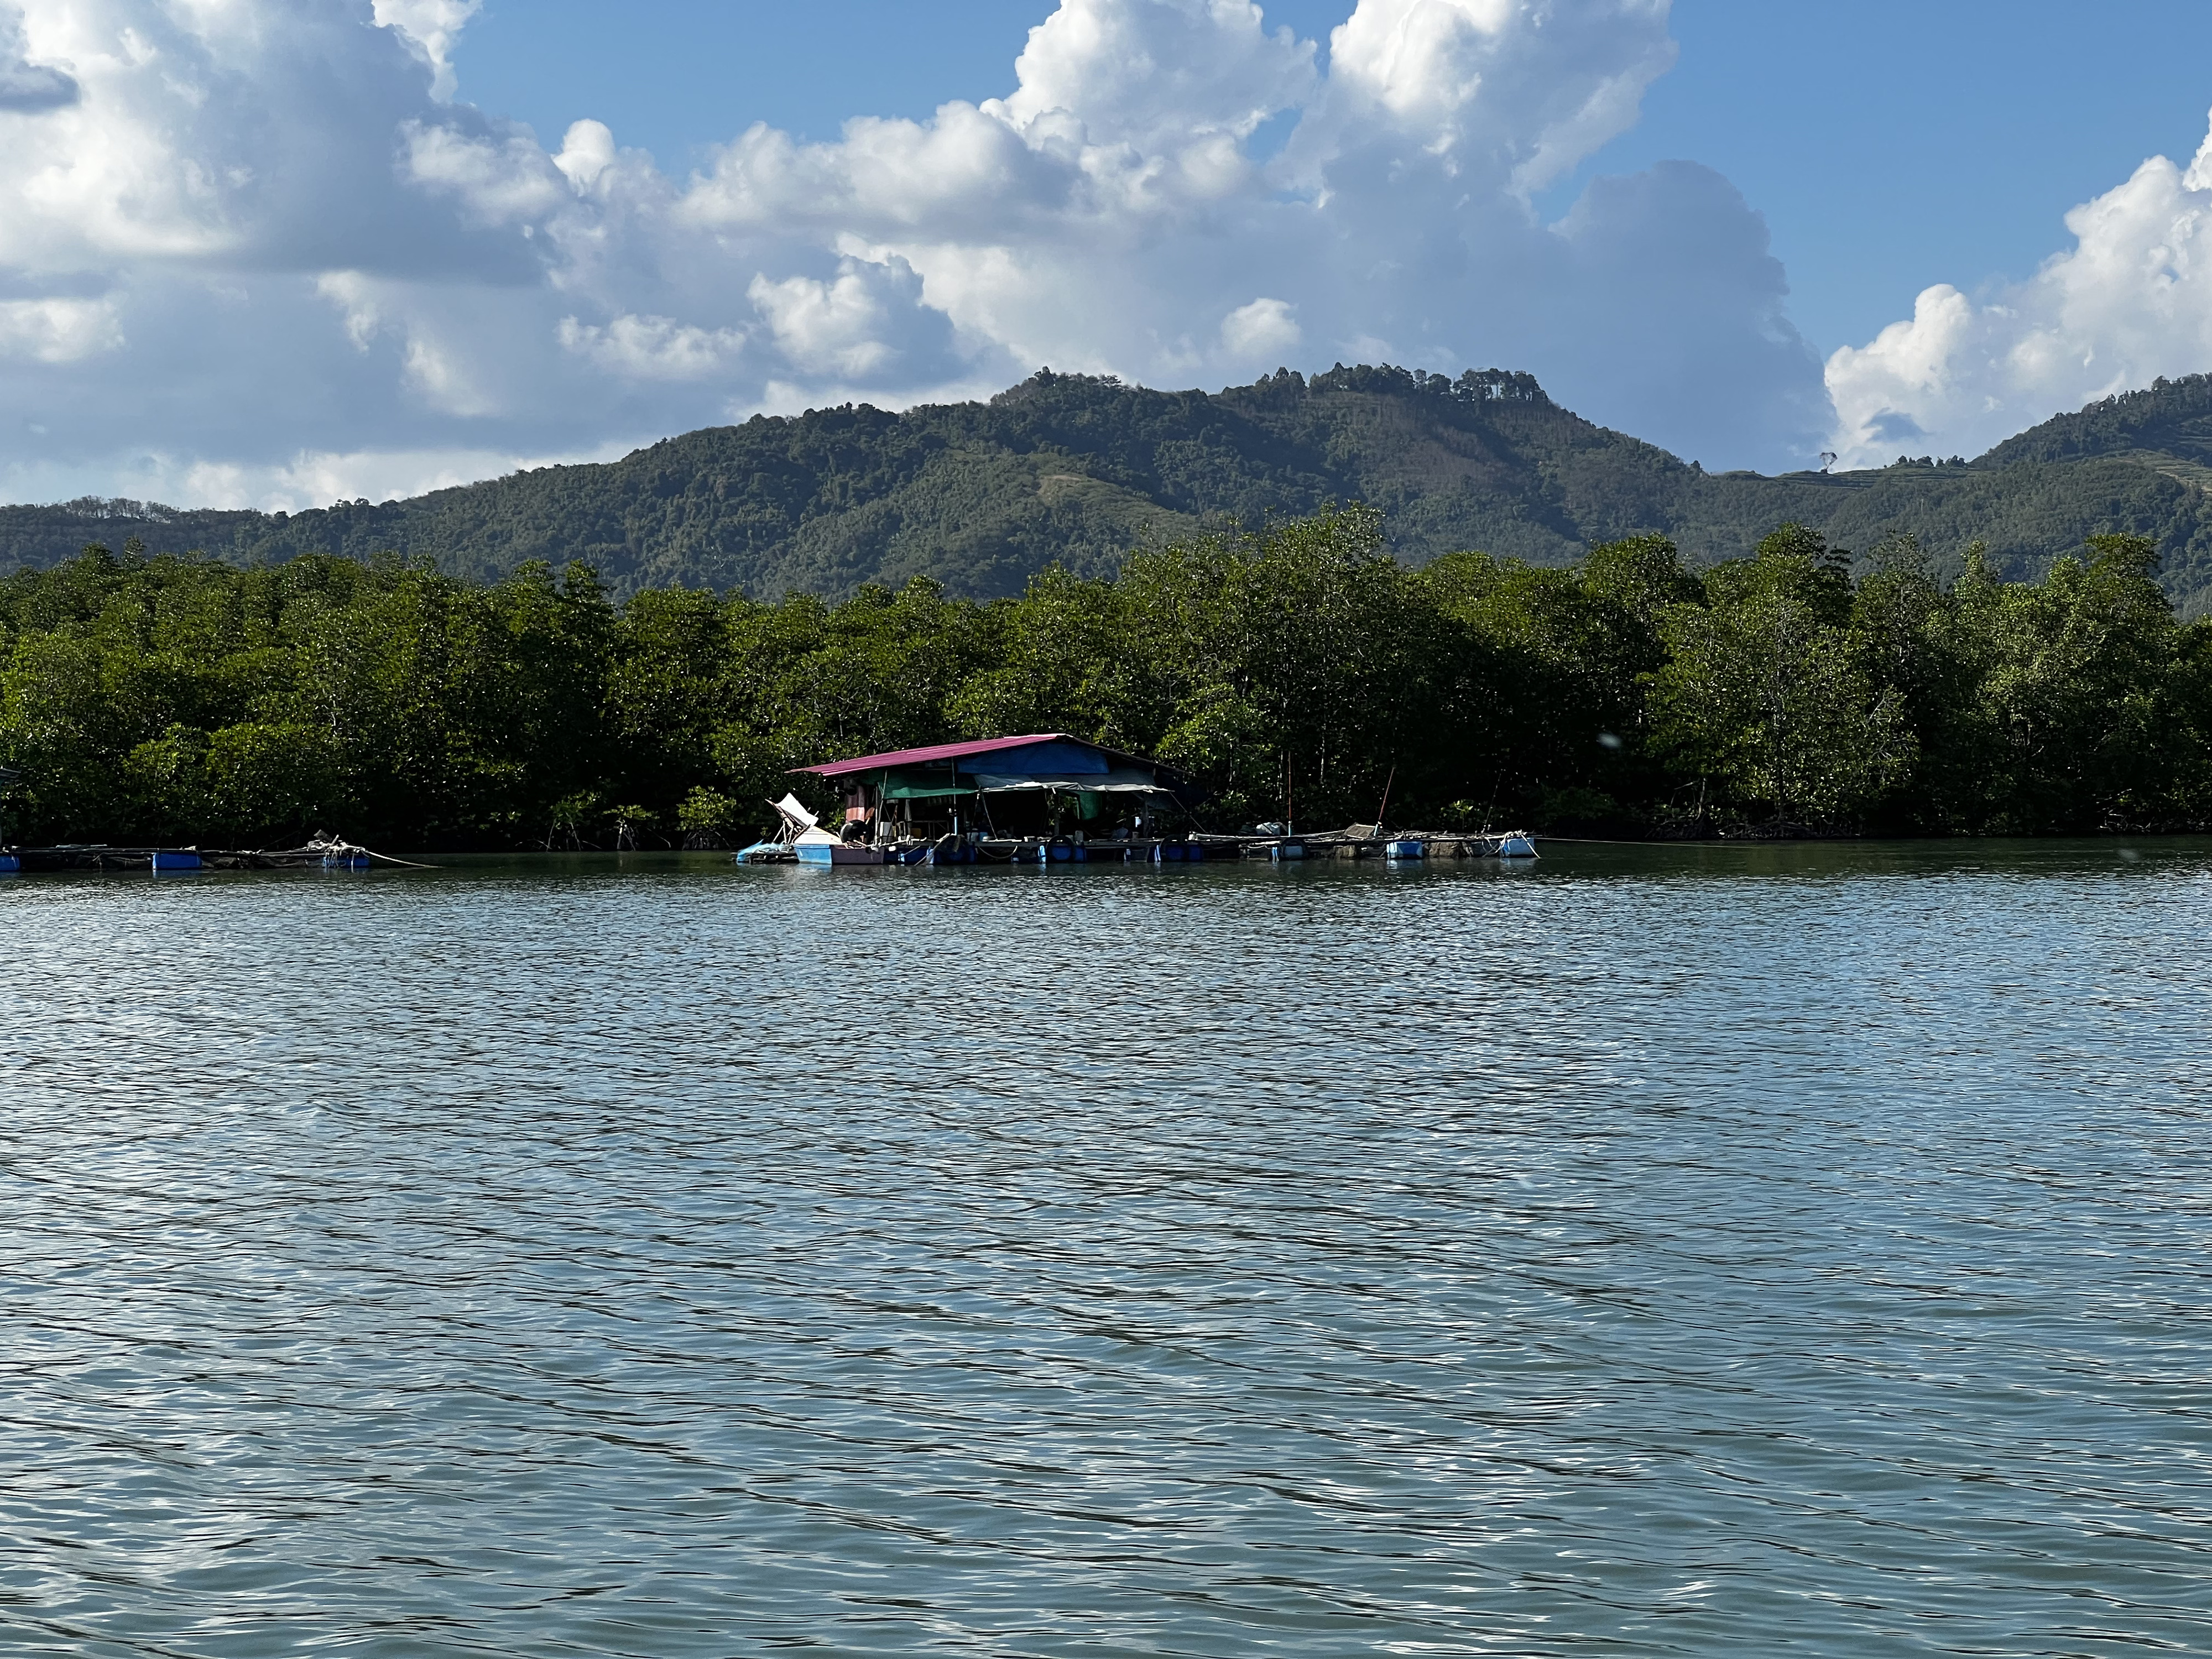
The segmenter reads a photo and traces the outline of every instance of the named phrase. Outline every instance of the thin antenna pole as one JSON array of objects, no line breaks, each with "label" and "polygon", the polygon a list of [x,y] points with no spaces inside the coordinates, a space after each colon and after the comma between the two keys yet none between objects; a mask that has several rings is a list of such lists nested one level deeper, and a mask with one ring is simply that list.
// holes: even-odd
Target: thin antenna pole
[{"label": "thin antenna pole", "polygon": [[1395,781],[1395,763],[1391,768],[1387,779],[1381,805],[1378,809],[1377,829],[1379,833],[1384,827],[1389,798]]}]

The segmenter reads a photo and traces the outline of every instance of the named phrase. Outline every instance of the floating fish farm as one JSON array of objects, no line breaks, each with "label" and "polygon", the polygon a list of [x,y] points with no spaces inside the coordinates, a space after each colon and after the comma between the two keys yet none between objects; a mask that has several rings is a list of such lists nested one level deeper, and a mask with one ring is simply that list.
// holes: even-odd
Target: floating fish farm
[{"label": "floating fish farm", "polygon": [[1163,763],[1058,732],[927,746],[832,762],[799,770],[840,785],[845,798],[842,822],[834,829],[792,793],[775,803],[783,831],[738,851],[740,864],[791,863],[824,866],[1219,861],[1231,860],[1534,858],[1536,848],[1528,833],[1385,831],[1381,823],[1299,835],[1287,821],[1242,834],[1212,834],[1189,826],[1190,809],[1204,794],[1190,779]]}]

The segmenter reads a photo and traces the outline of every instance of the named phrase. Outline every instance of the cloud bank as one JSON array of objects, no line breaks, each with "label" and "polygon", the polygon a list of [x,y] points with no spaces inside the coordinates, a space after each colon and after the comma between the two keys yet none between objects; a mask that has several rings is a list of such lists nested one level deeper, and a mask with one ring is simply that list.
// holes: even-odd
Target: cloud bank
[{"label": "cloud bank", "polygon": [[33,0],[0,9],[0,421],[12,428],[0,489],[19,501],[93,491],[285,506],[452,479],[455,466],[607,452],[689,427],[858,398],[891,406],[992,392],[1045,364],[1165,386],[1217,385],[1339,360],[1531,368],[1571,407],[1714,465],[1802,465],[1835,419],[1759,218],[1722,177],[1687,162],[1593,182],[1562,219],[1547,223],[1531,199],[1636,119],[1644,90],[1674,62],[1663,0],[1359,0],[1321,52],[1245,0],[1066,0],[1032,30],[1002,99],[944,104],[927,122],[859,116],[818,144],[756,124],[678,179],[595,120],[579,121],[555,143],[465,102],[450,56],[475,0]]},{"label": "cloud bank", "polygon": [[1972,456],[2042,418],[2166,376],[2212,369],[2212,135],[2185,169],[2161,156],[2145,161],[2125,183],[2066,215],[2074,246],[2051,257],[2030,279],[1978,300],[1946,283],[1919,294],[1911,319],[1889,325],[1869,343],[1834,352],[1826,371],[1840,423],[1834,446],[1845,466],[1883,465],[1902,453]]}]

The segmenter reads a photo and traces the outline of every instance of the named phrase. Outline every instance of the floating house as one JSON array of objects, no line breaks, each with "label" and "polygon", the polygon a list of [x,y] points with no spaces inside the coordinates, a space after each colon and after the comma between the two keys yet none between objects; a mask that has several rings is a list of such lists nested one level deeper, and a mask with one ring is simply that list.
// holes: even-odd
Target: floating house
[{"label": "floating house", "polygon": [[841,840],[877,846],[911,846],[952,838],[956,844],[1062,840],[1077,846],[1096,840],[1155,840],[1176,807],[1190,804],[1203,793],[1186,775],[1157,762],[1061,732],[1046,732],[932,745],[833,762],[799,769],[841,785],[845,798]]},{"label": "floating house", "polygon": [[1059,732],[931,745],[835,761],[793,770],[835,783],[842,791],[842,811],[826,822],[793,793],[774,804],[785,825],[779,839],[758,842],[736,854],[738,862],[846,865],[1132,861],[1181,862],[1243,858],[1381,857],[1393,861],[1430,857],[1534,857],[1534,845],[1522,835],[1384,836],[1380,825],[1355,825],[1340,831],[1296,837],[1281,823],[1231,834],[1206,833],[1190,814],[1206,793],[1190,776],[1162,763]]},{"label": "floating house", "polygon": [[1091,845],[1105,854],[1149,856],[1175,819],[1183,839],[1189,828],[1183,811],[1204,793],[1188,775],[1158,762],[1059,732],[923,746],[794,769],[839,785],[844,798],[839,823],[826,824],[793,795],[775,804],[787,827],[780,842],[759,843],[738,854],[742,863],[787,860],[820,864],[1090,860]]}]

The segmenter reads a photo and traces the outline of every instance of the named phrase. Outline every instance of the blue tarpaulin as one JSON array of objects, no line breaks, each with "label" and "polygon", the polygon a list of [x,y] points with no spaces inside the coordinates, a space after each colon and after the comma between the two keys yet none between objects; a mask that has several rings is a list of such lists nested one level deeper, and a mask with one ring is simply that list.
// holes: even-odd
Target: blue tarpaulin
[{"label": "blue tarpaulin", "polygon": [[[1157,792],[1195,799],[1199,793],[1188,776],[1142,757],[1128,754],[1063,732],[1041,732],[1027,736],[977,739],[923,746],[833,762],[800,769],[826,779],[848,780],[848,807],[868,799],[881,803],[951,798],[980,792],[1048,792],[1087,795]],[[1095,800],[1085,810],[1097,811]]]},{"label": "blue tarpaulin", "polygon": [[995,777],[1006,777],[1082,774],[1105,775],[1111,768],[1107,754],[1089,745],[1068,742],[1054,741],[997,751],[963,759],[959,769],[963,774],[988,774]]}]

